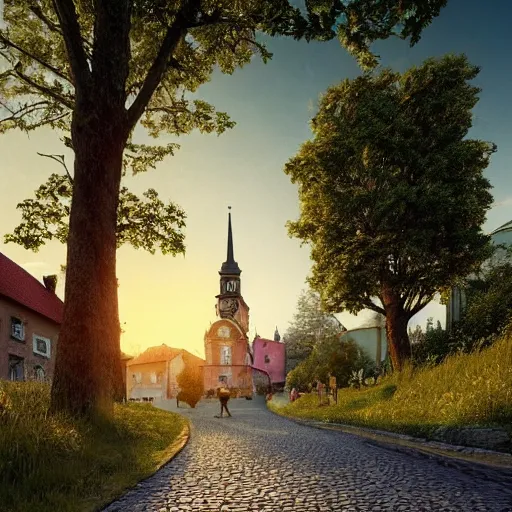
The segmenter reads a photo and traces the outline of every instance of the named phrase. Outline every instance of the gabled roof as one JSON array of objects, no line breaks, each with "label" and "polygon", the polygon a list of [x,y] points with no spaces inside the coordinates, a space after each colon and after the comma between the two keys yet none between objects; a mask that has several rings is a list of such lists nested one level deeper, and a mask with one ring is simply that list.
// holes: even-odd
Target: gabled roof
[{"label": "gabled roof", "polygon": [[57,296],[56,294],[50,291],[34,277],[0,252],[0,295],[10,299],[43,316],[59,324],[62,322],[63,308],[64,304]]},{"label": "gabled roof", "polygon": [[185,354],[191,361],[196,363],[197,364],[204,364],[206,361],[203,359],[191,353],[184,349],[181,350],[184,356]]},{"label": "gabled roof", "polygon": [[179,349],[170,347],[165,344],[161,344],[163,345],[148,348],[148,349],[138,356],[128,361],[126,366],[131,366],[135,365],[170,361],[181,354],[185,354],[197,362],[201,362],[204,363],[204,360],[192,354],[184,349]]},{"label": "gabled roof", "polygon": [[133,365],[151,363],[169,361],[173,359],[181,353],[181,349],[176,349],[168,346],[164,344],[160,345],[161,346],[150,347],[141,354],[127,362],[127,366],[131,366]]}]

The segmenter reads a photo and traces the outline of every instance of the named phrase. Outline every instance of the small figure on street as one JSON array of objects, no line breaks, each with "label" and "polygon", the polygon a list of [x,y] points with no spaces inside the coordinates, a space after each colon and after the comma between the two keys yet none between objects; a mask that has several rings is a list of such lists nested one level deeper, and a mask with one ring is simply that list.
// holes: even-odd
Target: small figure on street
[{"label": "small figure on street", "polygon": [[298,398],[298,394],[296,388],[292,388],[290,395],[290,401],[293,402]]},{"label": "small figure on street", "polygon": [[228,409],[227,404],[230,398],[230,390],[227,388],[223,387],[217,389],[217,393],[219,398],[220,404],[221,405],[220,416],[215,416],[222,419],[223,415],[224,410],[225,410],[229,418],[231,415]]}]

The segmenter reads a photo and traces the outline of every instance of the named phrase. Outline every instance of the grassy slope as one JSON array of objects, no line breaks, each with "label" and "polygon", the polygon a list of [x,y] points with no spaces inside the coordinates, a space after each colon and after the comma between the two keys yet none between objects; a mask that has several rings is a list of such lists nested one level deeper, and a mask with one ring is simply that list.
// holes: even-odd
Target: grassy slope
[{"label": "grassy slope", "polygon": [[409,369],[400,374],[387,377],[380,385],[360,391],[349,389],[339,390],[338,405],[319,407],[318,396],[308,394],[295,402],[283,407],[270,403],[270,407],[275,411],[289,416],[356,425],[416,435],[428,435],[438,426],[502,426],[512,431],[512,339],[504,339],[484,351],[467,355],[452,356],[439,366],[415,371]]},{"label": "grassy slope", "polygon": [[[159,410],[147,404],[116,405],[113,419],[93,424],[74,420],[64,417],[51,417],[46,414],[49,402],[49,386],[37,383],[27,383],[17,384],[0,382],[0,511],[4,512],[65,512],[94,510],[153,472],[169,455],[169,448],[183,430],[187,421],[175,414]],[[2,414],[2,402],[8,404],[8,410]]]}]

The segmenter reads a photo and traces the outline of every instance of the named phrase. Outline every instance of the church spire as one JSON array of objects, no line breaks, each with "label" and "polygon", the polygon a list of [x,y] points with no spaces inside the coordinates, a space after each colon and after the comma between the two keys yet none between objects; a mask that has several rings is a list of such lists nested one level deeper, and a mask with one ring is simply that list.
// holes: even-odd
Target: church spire
[{"label": "church spire", "polygon": [[[220,272],[222,274],[236,275],[240,275],[241,271],[237,263],[234,259],[233,238],[232,232],[231,215],[231,211],[228,214],[228,230],[227,253],[227,259],[222,265]],[[230,205],[227,209],[231,210]]]}]

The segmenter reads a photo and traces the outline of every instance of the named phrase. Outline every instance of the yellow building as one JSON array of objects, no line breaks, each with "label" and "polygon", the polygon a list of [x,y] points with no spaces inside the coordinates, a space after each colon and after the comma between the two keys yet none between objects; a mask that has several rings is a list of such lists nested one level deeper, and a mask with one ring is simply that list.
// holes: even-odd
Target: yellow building
[{"label": "yellow building", "polygon": [[151,401],[157,399],[168,399],[176,397],[178,390],[176,378],[183,369],[186,363],[203,367],[205,361],[183,349],[178,349],[162,344],[161,346],[151,347],[138,356],[128,361],[126,365],[126,395],[128,400],[134,400]]}]

